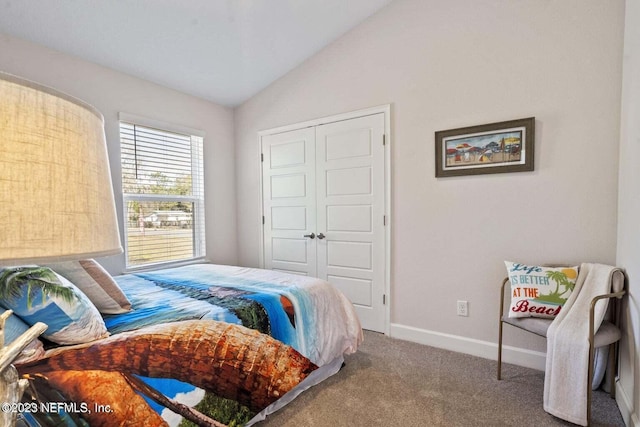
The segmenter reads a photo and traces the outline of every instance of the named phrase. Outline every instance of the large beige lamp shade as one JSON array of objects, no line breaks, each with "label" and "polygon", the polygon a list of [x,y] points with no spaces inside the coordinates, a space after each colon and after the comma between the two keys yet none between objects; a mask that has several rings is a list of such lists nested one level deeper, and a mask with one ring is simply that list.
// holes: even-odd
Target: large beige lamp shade
[{"label": "large beige lamp shade", "polygon": [[81,101],[46,87],[12,76],[0,73],[0,265],[15,265],[56,260],[60,261],[105,256],[123,252],[120,242],[106,146],[103,117],[97,110]]}]

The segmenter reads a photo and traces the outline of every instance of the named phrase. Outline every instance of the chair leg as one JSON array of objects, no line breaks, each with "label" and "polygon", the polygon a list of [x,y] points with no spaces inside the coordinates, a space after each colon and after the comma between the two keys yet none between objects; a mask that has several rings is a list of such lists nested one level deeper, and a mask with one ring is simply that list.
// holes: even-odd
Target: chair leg
[{"label": "chair leg", "polygon": [[616,393],[616,379],[618,372],[617,373],[618,346],[618,341],[609,345],[609,353],[608,357],[609,363],[608,370],[610,378],[610,389],[609,393],[612,398],[615,399]]},{"label": "chair leg", "polygon": [[594,366],[595,350],[593,346],[593,337],[590,337],[588,364],[587,391],[587,417],[586,415],[587,423],[588,427],[591,423],[591,404],[593,391],[592,389],[592,385],[594,373]]},{"label": "chair leg", "polygon": [[499,330],[498,351],[497,372],[497,380],[501,380],[501,376],[502,354],[502,350],[503,328],[503,324],[502,319],[500,319],[499,324]]},{"label": "chair leg", "polygon": [[499,334],[498,347],[497,380],[501,380],[502,355],[503,333],[503,321],[504,305],[505,285],[509,282],[509,278],[505,278],[502,283],[500,291],[499,321]]}]

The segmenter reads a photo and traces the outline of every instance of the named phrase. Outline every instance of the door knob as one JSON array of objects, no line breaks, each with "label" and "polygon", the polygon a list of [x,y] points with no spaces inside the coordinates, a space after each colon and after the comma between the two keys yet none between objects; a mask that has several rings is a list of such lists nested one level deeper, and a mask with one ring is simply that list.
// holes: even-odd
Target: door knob
[{"label": "door knob", "polygon": [[324,239],[326,236],[322,233],[320,233],[317,235],[318,239]]},{"label": "door knob", "polygon": [[309,237],[310,239],[314,239],[316,237],[315,233],[312,232],[311,234],[307,234],[302,237]]}]

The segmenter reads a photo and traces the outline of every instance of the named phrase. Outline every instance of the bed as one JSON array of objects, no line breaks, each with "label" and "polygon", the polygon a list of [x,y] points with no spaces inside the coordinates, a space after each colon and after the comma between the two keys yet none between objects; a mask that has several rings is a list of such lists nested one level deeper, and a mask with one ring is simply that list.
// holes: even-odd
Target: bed
[{"label": "bed", "polygon": [[[20,374],[31,382],[20,407],[18,425],[30,427],[52,425],[83,426],[88,425],[185,426],[189,425],[230,426],[255,424],[291,401],[300,393],[339,371],[347,354],[355,352],[362,339],[361,327],[351,303],[331,285],[319,279],[266,270],[209,264],[197,264],[186,266],[117,276],[113,278],[129,305],[115,313],[100,313],[107,332],[89,323],[77,322],[75,335],[89,332],[99,339],[84,338],[77,343],[58,340],[59,329],[50,315],[53,331],[43,340],[46,353],[24,359],[16,365]],[[28,324],[36,321],[31,312],[21,312],[2,299],[1,304],[14,310],[18,318]],[[52,265],[57,278],[65,277],[62,266]],[[29,296],[31,306],[40,299],[40,294]],[[59,343],[50,342],[53,336]]]}]

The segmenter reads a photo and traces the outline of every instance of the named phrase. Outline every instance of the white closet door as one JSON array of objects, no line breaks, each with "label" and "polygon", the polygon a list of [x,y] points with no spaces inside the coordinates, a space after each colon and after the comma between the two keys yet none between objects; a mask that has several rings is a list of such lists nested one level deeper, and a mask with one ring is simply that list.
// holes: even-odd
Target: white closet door
[{"label": "white closet door", "polygon": [[316,127],[316,168],[317,232],[318,277],[327,280],[341,290],[354,304],[364,328],[376,331],[384,331],[385,323],[384,293],[385,289],[385,233],[384,226],[385,202],[384,161],[385,150],[383,145],[384,125],[384,113],[321,125]]},{"label": "white closet door", "polygon": [[263,171],[264,255],[264,268],[317,277],[316,240],[306,236],[316,232],[315,155],[315,132],[313,128],[306,128],[262,137]]}]

